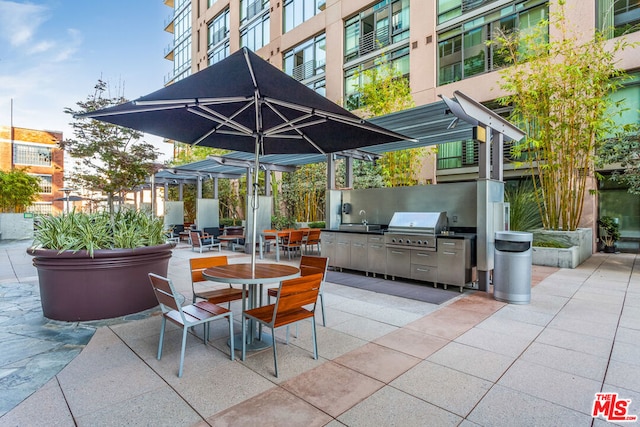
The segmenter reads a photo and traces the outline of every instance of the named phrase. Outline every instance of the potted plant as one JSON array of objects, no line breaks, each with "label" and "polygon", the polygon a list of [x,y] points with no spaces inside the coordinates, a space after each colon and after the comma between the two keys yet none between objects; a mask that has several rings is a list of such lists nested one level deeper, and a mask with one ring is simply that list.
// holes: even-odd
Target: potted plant
[{"label": "potted plant", "polygon": [[166,231],[161,220],[139,211],[123,210],[110,215],[106,212],[90,214],[74,212],[59,216],[41,216],[34,237],[34,244],[27,251],[34,259],[34,265],[38,270],[41,301],[44,315],[48,318],[67,321],[81,321],[113,318],[145,310],[156,306],[157,302],[147,276],[149,272],[166,276],[171,251],[175,243],[166,243]]},{"label": "potted plant", "polygon": [[615,253],[615,242],[620,239],[620,234],[618,220],[610,216],[602,216],[598,221],[600,239],[603,244],[603,249],[605,253]]}]

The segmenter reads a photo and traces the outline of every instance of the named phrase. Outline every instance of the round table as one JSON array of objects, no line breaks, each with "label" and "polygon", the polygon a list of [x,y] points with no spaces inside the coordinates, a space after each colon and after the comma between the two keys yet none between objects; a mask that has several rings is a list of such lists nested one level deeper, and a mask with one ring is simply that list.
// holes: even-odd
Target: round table
[{"label": "round table", "polygon": [[[208,268],[203,271],[203,276],[209,280],[222,283],[239,284],[243,285],[243,290],[249,287],[248,298],[248,309],[257,308],[259,291],[257,285],[271,284],[298,277],[300,276],[300,269],[290,265],[270,263],[263,263],[255,264],[255,270],[250,263],[244,263],[242,264],[232,264]],[[270,335],[261,335],[257,334],[255,322],[250,321],[247,340],[247,350],[254,351],[268,347],[272,344]]]}]

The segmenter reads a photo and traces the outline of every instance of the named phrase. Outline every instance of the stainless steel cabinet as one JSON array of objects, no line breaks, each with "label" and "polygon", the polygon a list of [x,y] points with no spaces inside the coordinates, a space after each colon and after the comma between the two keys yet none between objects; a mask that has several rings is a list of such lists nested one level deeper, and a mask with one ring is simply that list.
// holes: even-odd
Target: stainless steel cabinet
[{"label": "stainless steel cabinet", "polygon": [[329,258],[329,266],[335,266],[336,250],[336,232],[325,232],[324,230],[321,234],[321,256]]},{"label": "stainless steel cabinet", "polygon": [[411,249],[411,278],[417,280],[433,282],[435,287],[438,277],[438,253],[434,251]]},{"label": "stainless steel cabinet", "polygon": [[384,242],[384,237],[380,234],[375,236],[368,236],[367,242],[368,244],[368,254],[367,252],[368,262],[367,271],[373,273],[374,278],[376,274],[382,274],[386,277],[386,267],[387,263],[386,256],[386,250]]},{"label": "stainless steel cabinet", "polygon": [[335,257],[335,261],[332,265],[339,268],[351,268],[351,236],[347,233],[336,233],[336,242]]},{"label": "stainless steel cabinet", "polygon": [[437,282],[444,284],[445,289],[450,285],[459,286],[461,292],[463,286],[467,283],[471,281],[472,266],[471,265],[471,258],[470,239],[464,239],[438,238],[437,243],[437,249],[438,271]]},{"label": "stainless steel cabinet", "polygon": [[386,248],[386,259],[387,263],[386,274],[393,279],[397,276],[407,278],[411,278],[411,266],[410,249],[398,248]]},{"label": "stainless steel cabinet", "polygon": [[367,272],[368,266],[368,256],[367,239],[367,235],[361,234],[352,234],[350,237],[350,264],[349,268],[354,270],[363,271]]}]

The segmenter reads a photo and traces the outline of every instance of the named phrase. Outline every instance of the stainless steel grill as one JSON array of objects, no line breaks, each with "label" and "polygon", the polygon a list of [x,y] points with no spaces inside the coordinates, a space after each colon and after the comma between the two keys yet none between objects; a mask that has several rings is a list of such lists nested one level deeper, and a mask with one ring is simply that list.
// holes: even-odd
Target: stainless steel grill
[{"label": "stainless steel grill", "polygon": [[385,234],[385,245],[388,247],[395,247],[399,248],[414,247],[435,251],[436,249],[436,236],[446,229],[448,220],[445,212],[395,212],[389,224],[387,232]]}]

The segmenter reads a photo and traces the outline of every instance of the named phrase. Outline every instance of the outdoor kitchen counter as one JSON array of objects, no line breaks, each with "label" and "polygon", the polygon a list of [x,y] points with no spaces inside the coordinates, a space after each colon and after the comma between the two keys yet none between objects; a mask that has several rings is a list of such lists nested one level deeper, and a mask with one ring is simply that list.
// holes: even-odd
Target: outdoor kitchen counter
[{"label": "outdoor kitchen counter", "polygon": [[383,235],[386,230],[387,229],[383,230],[382,229],[378,230],[364,231],[356,231],[332,229],[323,229],[320,231],[325,232],[341,233],[348,234],[356,234],[377,235]]}]

